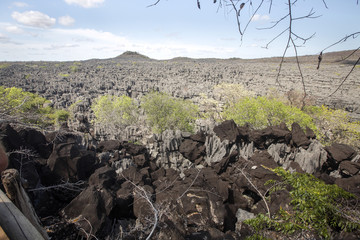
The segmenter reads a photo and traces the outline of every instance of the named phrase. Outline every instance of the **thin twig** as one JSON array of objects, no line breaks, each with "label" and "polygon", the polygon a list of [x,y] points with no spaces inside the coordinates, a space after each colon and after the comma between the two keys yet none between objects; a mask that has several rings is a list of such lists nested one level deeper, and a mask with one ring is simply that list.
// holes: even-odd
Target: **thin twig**
[{"label": "thin twig", "polygon": [[357,61],[355,63],[350,71],[346,76],[341,83],[334,92],[329,95],[329,97],[330,97],[338,91],[343,84],[347,79],[351,73],[352,73],[356,66],[359,62],[360,60],[360,56]]},{"label": "thin twig", "polygon": [[152,228],[149,234],[146,239],[147,240],[149,240],[152,236],[158,224],[158,219],[159,221],[158,215],[159,217],[159,212],[157,208],[155,206],[151,199],[151,194],[147,193],[145,189],[141,187],[138,186],[134,183],[128,179],[122,174],[123,177],[134,186],[137,191],[138,194],[144,199],[145,199],[150,206],[153,212],[154,219],[154,223]]},{"label": "thin twig", "polygon": [[197,179],[201,171],[202,170],[198,170],[198,172],[195,178],[194,178],[192,182],[188,187],[182,194],[182,195],[177,198],[177,200],[180,200],[189,190],[193,185]]},{"label": "thin twig", "polygon": [[350,38],[352,37],[353,38],[357,38],[360,34],[360,32],[356,32],[354,33],[353,33],[342,38],[336,42],[323,49],[322,52],[326,52],[324,51],[338,44],[346,41]]},{"label": "thin twig", "polygon": [[305,106],[305,100],[307,96],[306,90],[305,83],[301,68],[298,57],[297,48],[295,44],[293,39],[291,39],[292,43],[293,44],[295,53],[297,66],[300,74],[303,88],[304,96],[303,94],[302,105],[301,109],[303,109]]},{"label": "thin twig", "polygon": [[86,182],[79,180],[81,181],[74,182],[76,183],[72,183],[66,182],[61,184],[45,187],[40,187],[28,190],[29,192],[46,191],[54,189],[65,189],[71,191],[79,192],[83,190],[84,189],[83,186],[85,183]]},{"label": "thin twig", "polygon": [[322,0],[326,8],[328,9],[328,7],[325,1],[326,0]]},{"label": "thin twig", "polygon": [[151,7],[157,5],[160,1],[161,0],[157,0],[156,2],[152,4],[147,6],[147,7]]},{"label": "thin twig", "polygon": [[271,215],[270,210],[267,202],[265,197],[260,191],[249,178],[243,170],[239,168],[237,168],[249,183],[257,192],[260,196],[264,202],[264,203],[266,207],[268,216],[270,219]]},{"label": "thin twig", "polygon": [[360,47],[358,47],[358,48],[352,51],[349,55],[342,59],[342,61],[346,60],[352,56],[354,54],[360,49]]}]

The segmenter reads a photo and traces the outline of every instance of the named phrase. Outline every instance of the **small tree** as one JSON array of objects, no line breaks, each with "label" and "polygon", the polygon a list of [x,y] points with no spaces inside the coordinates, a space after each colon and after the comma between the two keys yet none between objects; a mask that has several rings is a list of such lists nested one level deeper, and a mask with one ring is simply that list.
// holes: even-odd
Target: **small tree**
[{"label": "small tree", "polygon": [[307,113],[313,117],[316,124],[319,130],[318,137],[324,145],[329,145],[335,142],[341,143],[348,144],[354,147],[358,150],[360,150],[360,121],[351,121],[349,114],[345,110],[337,109],[331,109],[325,106],[317,107],[319,106],[309,106],[304,109]]},{"label": "small tree", "polygon": [[312,117],[302,111],[298,108],[285,104],[279,100],[275,99],[270,99],[266,97],[246,97],[237,102],[226,107],[223,113],[223,117],[226,119],[232,119],[239,125],[243,125],[247,123],[251,124],[255,129],[264,128],[270,126],[278,125],[284,121],[289,128],[294,121],[295,122],[299,123],[302,128],[308,127],[317,132],[317,129],[313,121]]},{"label": "small tree", "polygon": [[56,110],[49,106],[50,101],[34,93],[26,92],[19,88],[12,87],[10,88],[6,88],[0,85],[0,118],[9,121],[16,122],[20,122],[30,124],[34,124],[43,126],[52,125],[52,124],[67,120],[68,114],[65,110]]},{"label": "small tree", "polygon": [[134,124],[138,117],[138,109],[137,105],[134,100],[127,96],[117,96],[105,95],[97,98],[94,102],[91,107],[95,115],[95,124],[99,124],[100,126],[105,128],[109,132],[111,132],[119,129],[123,129],[128,126]]},{"label": "small tree", "polygon": [[194,128],[193,124],[197,117],[199,112],[198,107],[190,101],[176,98],[172,97],[167,94],[158,92],[151,92],[142,98],[141,107],[145,110],[146,118],[153,131],[157,133],[161,133],[167,129],[177,129],[183,131],[187,131],[192,132]]},{"label": "small tree", "polygon": [[215,86],[214,85],[214,89],[213,93],[215,98],[216,99],[223,102],[227,104],[229,104],[237,102],[243,98],[246,97],[250,97],[255,96],[255,92],[245,89],[245,88],[242,84],[226,83],[221,83]]}]

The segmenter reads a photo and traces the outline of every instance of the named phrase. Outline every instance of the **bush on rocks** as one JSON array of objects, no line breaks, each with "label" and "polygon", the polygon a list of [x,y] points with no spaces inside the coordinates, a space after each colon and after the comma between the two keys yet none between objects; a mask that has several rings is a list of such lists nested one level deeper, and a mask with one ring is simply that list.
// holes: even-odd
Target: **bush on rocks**
[{"label": "bush on rocks", "polygon": [[11,121],[18,121],[23,122],[29,124],[35,124],[39,125],[44,126],[55,124],[61,124],[62,122],[66,122],[69,115],[66,110],[56,110],[50,107],[50,101],[36,94],[24,91],[22,89],[14,87],[8,88],[0,86],[0,112],[1,118]]},{"label": "bush on rocks", "polygon": [[347,112],[343,110],[339,109],[334,110],[326,106],[311,106],[305,108],[305,111],[309,113],[314,119],[314,121],[318,127],[319,131],[318,137],[321,142],[326,145],[330,145],[335,142],[340,143],[348,144],[357,148],[360,149],[360,122],[352,122]]},{"label": "bush on rocks", "polygon": [[354,195],[344,190],[336,185],[328,185],[313,176],[309,174],[291,173],[280,167],[272,170],[283,179],[281,182],[272,180],[268,181],[267,184],[274,184],[270,190],[270,194],[285,189],[290,189],[291,203],[292,209],[287,211],[280,208],[279,212],[271,218],[263,214],[259,214],[256,218],[244,221],[248,224],[252,226],[258,234],[266,229],[272,229],[289,235],[301,230],[307,230],[314,231],[320,236],[326,239],[330,239],[330,229],[339,229],[347,231],[353,231],[360,228],[358,210],[349,208],[344,203],[356,198]]},{"label": "bush on rocks", "polygon": [[266,97],[246,97],[241,99],[237,102],[233,104],[229,105],[224,109],[223,116],[226,119],[232,119],[240,126],[247,124],[251,124],[255,129],[259,129],[264,128],[268,126],[273,126],[278,125],[284,121],[288,127],[291,127],[292,123],[297,122],[304,129],[308,127],[317,133],[317,129],[313,121],[312,117],[307,114],[303,112],[298,108],[287,105],[280,101],[276,99],[270,99]]},{"label": "bush on rocks", "polygon": [[143,97],[142,100],[141,107],[144,109],[148,123],[152,129],[156,133],[161,133],[167,129],[174,130],[179,130],[184,131],[193,132],[194,128],[194,123],[197,117],[198,113],[198,107],[190,101],[176,98],[169,95],[165,93],[156,92],[152,92]]},{"label": "bush on rocks", "polygon": [[95,117],[95,124],[99,124],[106,128],[110,129],[119,129],[117,128],[123,129],[128,126],[135,122],[138,116],[138,110],[137,112],[138,107],[133,99],[129,97],[124,95],[120,96],[105,95],[97,98],[91,107],[94,113]]}]

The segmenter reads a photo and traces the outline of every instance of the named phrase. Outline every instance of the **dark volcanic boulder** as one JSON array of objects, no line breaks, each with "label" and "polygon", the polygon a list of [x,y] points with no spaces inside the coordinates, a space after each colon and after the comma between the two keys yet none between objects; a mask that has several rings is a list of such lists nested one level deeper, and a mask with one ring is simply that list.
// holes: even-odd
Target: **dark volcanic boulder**
[{"label": "dark volcanic boulder", "polygon": [[305,150],[309,146],[311,142],[310,141],[302,129],[299,124],[294,122],[292,125],[292,131],[291,129],[292,137],[292,142],[295,147],[303,147]]},{"label": "dark volcanic boulder", "polygon": [[227,182],[221,180],[217,174],[210,168],[199,169],[191,168],[184,172],[185,176],[184,180],[176,178],[174,182],[169,181],[167,182],[163,181],[162,184],[158,183],[156,190],[156,202],[157,206],[169,206],[169,212],[168,219],[173,222],[177,229],[183,233],[185,227],[191,232],[196,232],[203,229],[216,228],[220,230],[224,230],[225,220],[227,213],[224,203],[228,198],[228,191],[229,187]]},{"label": "dark volcanic boulder", "polygon": [[123,143],[122,146],[123,147],[122,151],[122,155],[125,156],[131,156],[132,159],[138,168],[141,168],[149,166],[149,155],[145,146],[137,144],[131,143]]},{"label": "dark volcanic boulder", "polygon": [[188,139],[184,139],[181,143],[179,147],[179,152],[187,159],[193,162],[197,162],[198,159],[204,157],[206,153],[206,148],[204,144],[205,143],[205,139],[204,139],[199,136],[201,134],[195,134],[197,135],[193,135]]},{"label": "dark volcanic boulder", "polygon": [[272,156],[266,151],[258,151],[260,152],[255,152],[253,156],[251,157],[251,161],[258,166],[264,166],[270,168],[274,168],[278,167],[278,165],[274,160]]},{"label": "dark volcanic boulder", "polygon": [[55,145],[54,149],[47,162],[47,164],[54,175],[58,178],[66,181],[70,180],[71,181],[84,180],[88,178],[92,174],[96,167],[97,162],[95,152],[84,150],[74,143],[63,143]]},{"label": "dark volcanic boulder", "polygon": [[20,136],[23,138],[25,143],[35,149],[35,150],[42,158],[47,159],[50,155],[52,151],[52,144],[48,143],[45,136],[40,132],[34,129],[23,129],[19,131]]},{"label": "dark volcanic boulder", "polygon": [[155,210],[156,211],[157,211],[156,207],[152,202],[154,190],[151,186],[147,185],[143,185],[145,186],[140,186],[134,187],[135,192],[134,196],[133,209],[134,216],[141,222],[145,224],[150,220],[148,219],[154,219]]},{"label": "dark volcanic boulder", "polygon": [[189,136],[190,139],[197,142],[204,143],[205,143],[206,139],[206,136],[204,132],[202,131],[200,131],[195,134]]},{"label": "dark volcanic boulder", "polygon": [[18,133],[17,131],[12,128],[10,124],[3,123],[0,127],[1,137],[2,135],[1,140],[5,148],[6,152],[10,152],[11,151],[20,149],[20,147],[24,147],[25,146],[25,142],[24,141]]},{"label": "dark volcanic boulder", "polygon": [[316,137],[316,135],[313,130],[308,127],[306,127],[305,133],[307,137],[307,138],[311,139],[315,139]]},{"label": "dark volcanic boulder", "polygon": [[254,130],[250,132],[249,139],[250,142],[254,142],[254,144],[257,148],[262,149],[267,149],[271,144],[276,143],[289,143],[289,142],[291,138],[291,132],[287,129],[285,124],[282,124],[278,126],[271,126],[261,130]]},{"label": "dark volcanic boulder", "polygon": [[116,179],[116,173],[114,169],[108,166],[104,166],[95,170],[95,172],[90,176],[89,181],[89,185],[92,185],[107,188],[107,189],[112,187],[113,186],[114,186]]},{"label": "dark volcanic boulder", "polygon": [[123,143],[123,146],[126,152],[132,156],[134,156],[142,154],[146,154],[147,152],[147,150],[145,146],[139,144],[129,143]]},{"label": "dark volcanic boulder", "polygon": [[217,174],[220,174],[226,171],[226,170],[229,165],[237,160],[238,152],[237,150],[233,150],[231,154],[229,156],[225,156],[220,162],[213,164],[213,167],[214,169]]},{"label": "dark volcanic boulder", "polygon": [[353,176],[358,174],[360,170],[360,163],[348,161],[342,161],[339,166],[340,174],[345,177],[348,177]]},{"label": "dark volcanic boulder", "polygon": [[111,192],[104,188],[100,190],[93,186],[90,186],[83,191],[64,208],[60,213],[70,222],[74,222],[87,233],[93,234],[99,236],[103,233],[108,233],[111,223],[110,219],[108,217],[114,206],[114,198]]},{"label": "dark volcanic boulder", "polygon": [[98,144],[96,150],[98,152],[107,152],[111,151],[120,150],[121,144],[121,142],[117,140],[105,140],[107,141],[103,141]]},{"label": "dark volcanic boulder", "polygon": [[343,144],[335,143],[330,146],[325,148],[325,149],[328,153],[330,158],[338,163],[339,163],[346,160],[351,160],[356,155],[356,151],[351,147],[349,145]]},{"label": "dark volcanic boulder", "polygon": [[339,178],[335,180],[335,184],[339,185],[338,186],[351,193],[353,193],[360,197],[360,175],[357,175],[352,177],[346,178]]},{"label": "dark volcanic boulder", "polygon": [[240,133],[236,124],[233,120],[227,120],[214,127],[213,130],[218,137],[219,137],[221,141],[227,140],[231,143],[233,143],[237,141]]}]

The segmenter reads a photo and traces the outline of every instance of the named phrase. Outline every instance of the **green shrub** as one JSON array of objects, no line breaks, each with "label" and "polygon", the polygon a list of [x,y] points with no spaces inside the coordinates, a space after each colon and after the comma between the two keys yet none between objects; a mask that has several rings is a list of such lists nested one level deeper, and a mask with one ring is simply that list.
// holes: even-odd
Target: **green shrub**
[{"label": "green shrub", "polygon": [[2,117],[5,118],[23,122],[27,123],[38,124],[49,124],[53,121],[52,116],[54,110],[50,107],[45,105],[49,103],[49,101],[35,94],[28,92],[22,91],[22,89],[13,87],[7,88],[0,86],[0,112]]},{"label": "green shrub", "polygon": [[233,119],[237,124],[241,126],[248,123],[252,125],[256,129],[264,128],[270,126],[278,125],[284,121],[289,128],[294,121],[295,122],[299,123],[302,128],[308,127],[316,132],[318,131],[313,121],[312,117],[302,111],[298,108],[290,106],[285,104],[279,100],[275,99],[270,99],[266,97],[245,97],[240,100],[234,104],[231,104],[226,107],[221,115],[226,119]]},{"label": "green shrub", "polygon": [[314,120],[319,130],[318,137],[323,144],[328,145],[334,142],[348,144],[360,150],[360,122],[351,122],[350,117],[346,111],[339,109],[335,110],[329,108],[325,106],[317,107],[319,106],[312,106],[307,108],[306,106],[305,111],[314,118]]},{"label": "green shrub", "polygon": [[104,95],[106,96],[101,96],[97,98],[94,102],[91,107],[95,115],[95,123],[99,124],[105,127],[109,127],[110,129],[117,128],[123,128],[136,122],[138,115],[137,106],[133,99],[127,96],[119,96]]},{"label": "green shrub", "polygon": [[75,114],[77,110],[77,108],[79,105],[79,104],[83,103],[83,100],[79,100],[75,102],[70,105],[67,109],[69,113],[69,119],[74,120]]},{"label": "green shrub", "polygon": [[62,109],[58,110],[55,110],[55,111],[52,116],[54,120],[54,122],[56,125],[60,125],[65,122],[69,119],[70,115],[69,111]]},{"label": "green shrub", "polygon": [[0,63],[0,69],[6,68],[11,65],[7,63]]},{"label": "green shrub", "polygon": [[330,239],[331,230],[339,230],[352,231],[360,228],[359,217],[359,210],[355,209],[350,209],[345,203],[351,199],[357,199],[354,195],[347,192],[336,185],[329,185],[309,174],[291,173],[280,167],[272,170],[279,176],[283,178],[281,182],[271,180],[266,184],[274,184],[275,187],[272,192],[283,189],[290,189],[291,202],[292,210],[287,211],[280,209],[278,213],[270,218],[266,215],[260,214],[255,218],[244,221],[253,227],[256,232],[267,230],[273,230],[287,234],[292,234],[299,230],[304,230],[315,231],[321,236],[326,239]]},{"label": "green shrub", "polygon": [[247,90],[246,90],[242,84],[221,83],[215,86],[214,87],[213,94],[215,98],[216,99],[221,101],[225,103],[226,104],[230,104],[238,102],[240,100],[245,97],[252,97],[256,94],[254,92]]},{"label": "green shrub", "polygon": [[167,94],[158,92],[153,92],[148,94],[142,98],[141,107],[145,110],[146,118],[153,131],[157,133],[161,133],[167,129],[178,129],[182,131],[186,131],[193,132],[194,128],[193,124],[196,119],[198,115],[198,107],[190,101],[176,98],[172,97]]},{"label": "green shrub", "polygon": [[246,90],[241,84],[221,83],[214,86],[211,96],[204,94],[205,93],[200,94],[199,104],[200,114],[201,118],[209,118],[218,122],[223,121],[221,114],[224,105],[231,105],[237,102],[245,97],[254,96],[254,92]]}]

